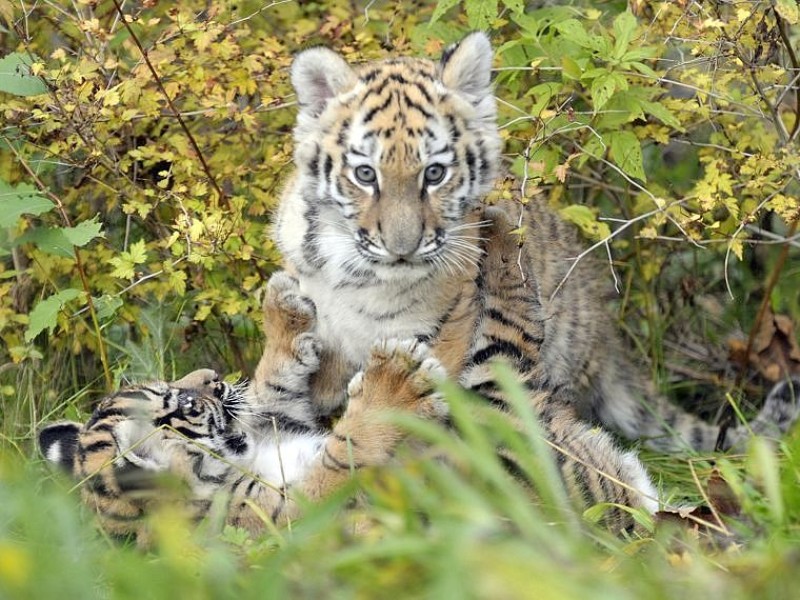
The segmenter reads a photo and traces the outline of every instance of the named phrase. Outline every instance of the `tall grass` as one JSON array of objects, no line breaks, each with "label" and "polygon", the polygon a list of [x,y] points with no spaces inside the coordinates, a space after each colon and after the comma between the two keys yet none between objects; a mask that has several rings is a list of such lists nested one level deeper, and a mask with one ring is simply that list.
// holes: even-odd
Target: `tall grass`
[{"label": "tall grass", "polygon": [[[731,537],[711,537],[684,524],[662,524],[636,538],[620,538],[597,529],[568,506],[546,449],[538,440],[535,421],[521,409],[526,435],[522,437],[506,422],[481,413],[482,407],[457,389],[445,389],[459,436],[430,423],[401,419],[416,437],[430,444],[425,451],[405,455],[401,465],[360,473],[349,489],[308,510],[304,517],[281,531],[256,537],[237,530],[220,528],[213,519],[199,527],[190,525],[176,506],[152,516],[156,545],[147,553],[111,540],[95,529],[90,512],[80,505],[71,481],[49,472],[33,455],[29,440],[5,444],[0,465],[0,598],[42,600],[76,598],[344,598],[363,597],[456,598],[610,598],[795,598],[800,585],[800,438],[792,435],[778,449],[757,443],[747,455],[715,460],[742,507],[742,515],[724,524]],[[703,502],[710,461],[646,456],[665,498]],[[535,480],[539,501],[534,501],[526,486],[509,477],[491,449],[499,442],[526,454],[522,465]],[[362,501],[353,509],[348,500],[355,489]],[[36,406],[38,400],[19,398],[20,406]],[[444,454],[450,459],[445,463],[435,457]]]}]

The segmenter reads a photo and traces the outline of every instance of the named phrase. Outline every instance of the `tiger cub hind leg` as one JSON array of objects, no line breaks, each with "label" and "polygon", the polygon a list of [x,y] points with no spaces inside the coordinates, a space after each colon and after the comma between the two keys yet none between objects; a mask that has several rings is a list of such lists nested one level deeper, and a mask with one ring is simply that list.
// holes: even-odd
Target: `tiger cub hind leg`
[{"label": "tiger cub hind leg", "polygon": [[570,407],[564,407],[545,421],[545,434],[552,448],[554,458],[569,498],[579,512],[598,504],[609,505],[597,523],[614,533],[634,531],[637,523],[629,509],[641,509],[651,515],[659,509],[658,494],[636,452],[623,450],[607,431],[578,419]]}]

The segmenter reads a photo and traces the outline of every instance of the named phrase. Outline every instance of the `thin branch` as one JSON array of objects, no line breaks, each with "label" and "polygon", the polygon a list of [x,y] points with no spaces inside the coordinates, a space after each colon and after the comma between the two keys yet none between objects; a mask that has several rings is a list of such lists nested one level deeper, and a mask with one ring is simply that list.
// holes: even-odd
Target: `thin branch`
[{"label": "thin branch", "polygon": [[219,198],[228,209],[229,207],[227,197],[212,174],[200,148],[181,115],[166,90],[158,74],[150,60],[148,54],[130,25],[119,3],[119,0],[112,0],[115,7],[121,18],[122,23],[136,46],[140,52],[160,92],[165,99],[169,108],[178,121],[180,126],[184,132],[193,148],[210,183],[217,193]]},{"label": "thin branch", "polygon": [[[786,29],[786,25],[783,19],[774,7],[773,10],[778,28],[779,34],[783,42],[794,70],[800,69],[800,64],[797,57]],[[791,143],[796,137],[800,129],[800,87],[796,86],[797,79],[797,75],[793,80],[792,86],[795,92],[795,116],[793,125],[788,137],[788,142]],[[780,102],[781,97],[776,104],[777,107]]]},{"label": "thin branch", "polygon": [[575,257],[569,259],[572,264],[553,292],[550,297],[551,302],[555,298],[567,280],[572,274],[580,261],[596,249],[602,246],[607,246],[609,242],[636,223],[647,219],[657,214],[664,212],[673,206],[682,205],[686,200],[678,200],[668,205],[655,209],[626,221],[619,227],[613,231],[606,237],[587,248]]},{"label": "thin branch", "polygon": [[236,20],[231,22],[227,25],[225,29],[228,30],[241,23],[252,19],[262,13],[274,7],[279,5],[288,3],[294,0],[275,0],[269,4],[264,6],[245,17]]}]

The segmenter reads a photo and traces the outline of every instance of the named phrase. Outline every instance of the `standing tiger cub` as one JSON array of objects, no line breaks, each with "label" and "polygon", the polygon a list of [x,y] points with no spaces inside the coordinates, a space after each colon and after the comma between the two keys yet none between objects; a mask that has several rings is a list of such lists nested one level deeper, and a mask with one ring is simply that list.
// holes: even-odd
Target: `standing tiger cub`
[{"label": "standing tiger cub", "polygon": [[[290,72],[300,108],[295,129],[295,171],[281,198],[274,233],[288,269],[299,278],[301,291],[317,306],[323,363],[314,378],[312,394],[324,409],[333,410],[345,402],[346,381],[367,361],[375,339],[414,338],[428,342],[450,376],[479,393],[492,389],[492,382],[471,376],[476,367],[497,356],[521,364],[528,387],[556,394],[578,414],[597,420],[610,429],[664,451],[713,450],[720,430],[665,400],[628,357],[604,305],[605,285],[591,260],[580,261],[566,278],[579,249],[575,231],[551,212],[540,197],[524,205],[510,200],[497,206],[525,229],[524,242],[499,286],[511,290],[501,307],[492,306],[485,285],[492,260],[491,236],[508,235],[511,228],[487,229],[488,218],[482,203],[500,169],[501,143],[491,82],[492,48],[486,35],[476,31],[445,51],[440,60],[395,58],[353,66],[332,50],[317,47],[298,54]],[[759,415],[748,424],[729,429],[722,442],[725,448],[740,446],[749,435],[780,435],[797,419],[799,380],[779,384],[769,395]],[[477,334],[488,323],[495,332],[487,337]]]},{"label": "standing tiger cub", "polygon": [[39,432],[39,448],[47,460],[68,471],[79,483],[82,500],[97,513],[101,527],[113,535],[135,534],[139,543],[147,545],[149,537],[146,516],[161,503],[172,499],[160,482],[165,476],[184,484],[184,498],[192,516],[199,519],[208,513],[215,496],[226,497],[226,523],[256,532],[264,529],[264,517],[280,524],[298,515],[297,497],[318,501],[339,488],[356,469],[388,463],[406,435],[385,416],[386,411],[406,411],[426,419],[444,420],[448,408],[432,387],[432,379],[443,377],[443,370],[424,345],[415,340],[377,343],[364,370],[356,374],[348,386],[348,408],[331,432],[316,427],[317,410],[308,394],[309,379],[319,366],[319,345],[312,332],[316,323],[314,307],[297,293],[297,282],[283,273],[271,279],[264,307],[268,350],[258,369],[258,381],[248,387],[227,385],[210,369],[200,369],[173,383],[157,382],[127,387],[103,399],[86,424],[64,421],[47,426]]}]

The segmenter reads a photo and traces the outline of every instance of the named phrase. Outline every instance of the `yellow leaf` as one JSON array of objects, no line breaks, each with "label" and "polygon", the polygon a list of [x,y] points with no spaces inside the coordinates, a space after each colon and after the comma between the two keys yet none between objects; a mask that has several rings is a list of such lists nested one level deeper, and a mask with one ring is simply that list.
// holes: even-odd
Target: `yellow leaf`
[{"label": "yellow leaf", "polygon": [[31,569],[31,562],[29,554],[21,547],[15,544],[8,542],[3,542],[0,546],[0,581],[4,581],[14,587],[20,587],[27,582]]},{"label": "yellow leaf", "polygon": [[117,90],[112,88],[106,91],[103,95],[103,105],[107,107],[112,107],[118,105],[120,102],[120,95]]},{"label": "yellow leaf", "polygon": [[743,244],[740,238],[735,239],[731,240],[729,246],[731,250],[741,262],[743,258]]},{"label": "yellow leaf", "polygon": [[785,21],[791,25],[797,24],[797,23],[800,18],[800,12],[796,0],[775,0],[775,10]]},{"label": "yellow leaf", "polygon": [[647,226],[642,228],[639,233],[639,237],[646,239],[653,239],[657,237],[657,232],[655,228],[651,226]]}]

